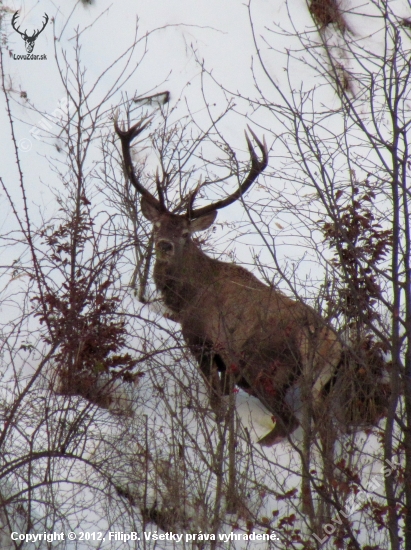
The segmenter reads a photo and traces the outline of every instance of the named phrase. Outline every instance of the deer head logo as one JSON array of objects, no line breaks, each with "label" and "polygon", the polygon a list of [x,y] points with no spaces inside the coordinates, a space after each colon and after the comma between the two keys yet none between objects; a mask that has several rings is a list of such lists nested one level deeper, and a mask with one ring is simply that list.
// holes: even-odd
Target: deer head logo
[{"label": "deer head logo", "polygon": [[35,30],[31,37],[27,33],[27,28],[24,33],[20,32],[19,29],[21,27],[16,27],[16,21],[19,16],[18,11],[13,15],[12,22],[12,26],[15,31],[21,35],[25,43],[25,46],[27,53],[32,53],[35,45],[35,41],[44,29],[47,24],[49,19],[46,13],[44,15],[45,20],[41,29],[39,30]]}]

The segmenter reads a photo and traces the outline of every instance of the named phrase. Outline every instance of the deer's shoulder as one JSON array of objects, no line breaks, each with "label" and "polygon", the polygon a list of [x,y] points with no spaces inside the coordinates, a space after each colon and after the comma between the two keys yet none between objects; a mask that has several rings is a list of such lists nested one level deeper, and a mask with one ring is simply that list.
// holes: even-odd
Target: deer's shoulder
[{"label": "deer's shoulder", "polygon": [[213,272],[213,278],[219,283],[225,283],[228,285],[244,285],[254,289],[268,289],[269,287],[258,279],[256,276],[245,268],[236,264],[227,262],[223,262],[219,260],[212,260],[210,267]]}]

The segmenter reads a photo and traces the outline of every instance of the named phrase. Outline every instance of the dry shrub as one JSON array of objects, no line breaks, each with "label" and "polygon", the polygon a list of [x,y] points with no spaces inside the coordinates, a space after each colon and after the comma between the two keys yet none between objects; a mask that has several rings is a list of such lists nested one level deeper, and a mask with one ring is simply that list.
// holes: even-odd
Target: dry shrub
[{"label": "dry shrub", "polygon": [[386,379],[388,366],[384,358],[381,346],[369,337],[364,337],[358,344],[351,348],[345,349],[336,375],[328,387],[329,397],[329,404],[333,407],[337,419],[343,427],[344,431],[375,426],[387,414],[388,402],[391,392],[390,385]]}]

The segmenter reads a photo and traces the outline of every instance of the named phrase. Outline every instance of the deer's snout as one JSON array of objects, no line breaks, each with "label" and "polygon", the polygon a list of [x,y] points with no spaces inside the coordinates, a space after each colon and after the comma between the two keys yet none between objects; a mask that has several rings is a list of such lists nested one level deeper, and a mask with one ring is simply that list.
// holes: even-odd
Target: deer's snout
[{"label": "deer's snout", "polygon": [[159,252],[165,254],[172,255],[174,251],[174,246],[170,241],[164,240],[160,240],[156,243],[156,247]]}]

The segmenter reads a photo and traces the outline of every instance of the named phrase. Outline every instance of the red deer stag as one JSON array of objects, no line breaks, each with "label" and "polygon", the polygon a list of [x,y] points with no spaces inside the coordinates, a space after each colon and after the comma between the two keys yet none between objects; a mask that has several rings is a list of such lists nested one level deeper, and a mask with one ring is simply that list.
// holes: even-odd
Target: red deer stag
[{"label": "red deer stag", "polygon": [[191,240],[191,234],[210,228],[219,210],[231,204],[242,196],[266,167],[268,162],[268,148],[250,131],[262,154],[260,161],[246,133],[246,139],[251,158],[251,168],[247,176],[236,191],[224,199],[200,208],[193,209],[193,195],[185,215],[176,215],[166,209],[160,181],[157,177],[158,200],[141,183],[133,168],[130,150],[131,143],[150,123],[142,121],[123,131],[115,122],[115,129],[121,141],[125,171],[132,184],[141,195],[142,214],[153,224],[156,255],[154,278],[156,286],[161,293],[164,302],[181,326],[183,336],[195,358],[208,385],[212,404],[218,405],[222,394],[227,394],[234,383],[259,399],[275,417],[276,424],[272,431],[259,441],[264,445],[272,445],[292,433],[300,424],[286,401],[287,389],[303,380],[315,403],[322,389],[332,376],[340,359],[341,351],[336,335],[315,312],[312,308],[301,302],[289,298],[273,287],[263,284],[251,273],[242,267],[210,258]]}]

